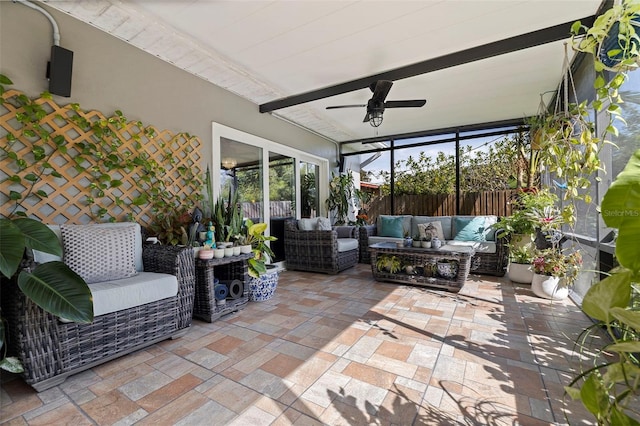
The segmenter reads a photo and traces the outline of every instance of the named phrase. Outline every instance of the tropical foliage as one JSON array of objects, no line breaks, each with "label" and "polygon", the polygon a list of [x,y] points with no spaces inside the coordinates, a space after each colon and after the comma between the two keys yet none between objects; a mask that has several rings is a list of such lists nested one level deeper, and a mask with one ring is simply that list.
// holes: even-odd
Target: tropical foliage
[{"label": "tropical foliage", "polygon": [[[601,330],[605,330],[608,337],[591,357],[593,364],[584,369],[565,389],[572,398],[581,400],[585,406],[596,418],[600,424],[615,425],[637,425],[640,421],[639,401],[640,383],[640,312],[631,305],[632,292],[639,293],[640,271],[640,177],[640,150],[638,150],[604,196],[602,203],[602,216],[607,226],[619,229],[616,244],[616,257],[620,266],[613,271],[611,275],[591,287],[583,299],[582,309],[598,323],[586,329],[578,340],[579,346]],[[594,351],[592,347],[585,347],[586,351]]]},{"label": "tropical foliage", "polygon": [[[528,172],[529,143],[525,135],[512,135],[478,148],[467,146],[460,149],[460,189],[464,192],[475,192],[508,189],[526,185]],[[455,151],[447,153],[440,150],[434,157],[423,151],[419,153],[417,157],[411,156],[405,160],[398,160],[394,166],[396,173],[394,183],[394,191],[395,195],[410,194],[455,194],[456,164]],[[390,192],[390,172],[382,171],[379,176],[385,181],[381,188],[383,194],[387,196]]]}]

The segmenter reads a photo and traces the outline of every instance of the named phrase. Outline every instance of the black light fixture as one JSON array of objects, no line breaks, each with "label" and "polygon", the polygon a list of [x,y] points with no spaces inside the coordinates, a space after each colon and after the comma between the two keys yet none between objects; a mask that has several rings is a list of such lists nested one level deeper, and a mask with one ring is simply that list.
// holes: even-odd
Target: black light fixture
[{"label": "black light fixture", "polygon": [[370,116],[370,118],[369,122],[372,127],[379,127],[381,124],[383,120],[383,112],[381,111],[373,111]]}]

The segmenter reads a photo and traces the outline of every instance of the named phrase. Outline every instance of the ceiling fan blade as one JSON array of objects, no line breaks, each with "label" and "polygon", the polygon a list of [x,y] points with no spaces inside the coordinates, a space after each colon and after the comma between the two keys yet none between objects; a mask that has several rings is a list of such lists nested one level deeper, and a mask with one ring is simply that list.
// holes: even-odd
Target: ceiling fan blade
[{"label": "ceiling fan blade", "polygon": [[387,80],[378,80],[375,85],[374,92],[371,100],[375,102],[375,103],[379,103],[384,102],[394,82]]},{"label": "ceiling fan blade", "polygon": [[353,108],[357,107],[359,108],[366,107],[366,105],[364,104],[359,104],[357,105],[348,105],[330,106],[326,107],[326,109],[334,109],[349,108]]},{"label": "ceiling fan blade", "polygon": [[421,107],[425,105],[426,101],[427,100],[421,99],[423,100],[408,100],[392,101],[388,101],[384,103],[385,108],[398,108],[417,107]]}]

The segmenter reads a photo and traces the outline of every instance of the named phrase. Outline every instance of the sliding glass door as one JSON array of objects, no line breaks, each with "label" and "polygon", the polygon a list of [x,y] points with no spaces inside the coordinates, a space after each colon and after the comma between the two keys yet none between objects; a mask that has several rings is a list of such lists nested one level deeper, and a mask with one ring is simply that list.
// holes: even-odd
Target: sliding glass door
[{"label": "sliding glass door", "polygon": [[213,169],[219,169],[219,173],[212,173],[212,182],[215,198],[221,194],[226,198],[237,191],[241,203],[244,217],[269,224],[265,235],[277,236],[278,241],[270,244],[276,255],[276,261],[284,259],[284,252],[280,246],[284,239],[284,221],[288,218],[326,216],[323,200],[328,197],[328,185],[319,184],[329,180],[329,163],[327,159],[314,156],[281,144],[239,131],[213,122],[212,130],[213,136],[212,164],[216,165]]}]

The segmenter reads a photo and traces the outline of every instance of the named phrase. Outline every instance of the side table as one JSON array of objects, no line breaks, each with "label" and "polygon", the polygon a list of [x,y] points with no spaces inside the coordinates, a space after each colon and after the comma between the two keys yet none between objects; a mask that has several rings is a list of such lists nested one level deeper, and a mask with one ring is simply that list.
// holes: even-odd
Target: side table
[{"label": "side table", "polygon": [[[212,322],[227,314],[243,309],[248,302],[249,296],[248,271],[247,260],[253,257],[254,253],[250,253],[216,259],[196,259],[195,264],[196,275],[194,309],[193,314],[194,317],[208,322]],[[216,304],[214,286],[214,278],[218,278],[221,282],[225,281],[238,280],[242,282],[244,287],[242,296],[236,299],[228,297],[223,304]]]}]

